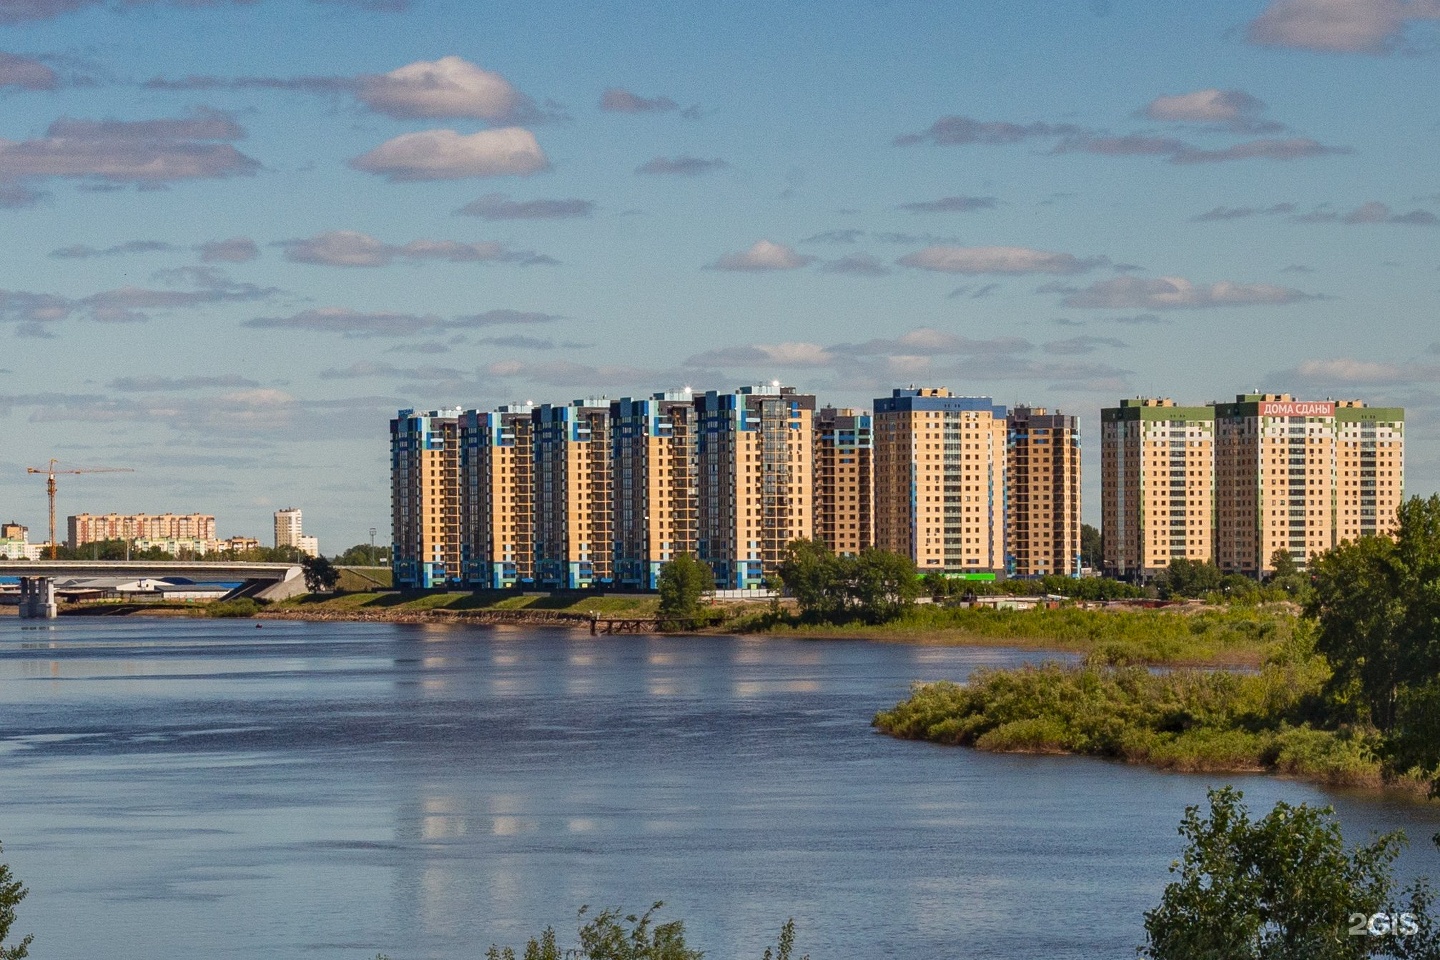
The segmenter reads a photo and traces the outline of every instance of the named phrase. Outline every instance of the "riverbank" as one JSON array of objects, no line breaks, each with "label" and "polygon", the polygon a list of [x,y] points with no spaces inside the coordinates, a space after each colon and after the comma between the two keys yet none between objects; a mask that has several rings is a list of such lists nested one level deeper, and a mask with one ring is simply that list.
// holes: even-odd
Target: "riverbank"
[{"label": "riverbank", "polygon": [[1380,737],[1368,728],[1327,727],[1320,694],[1330,671],[1321,658],[1304,656],[1266,663],[1259,671],[1174,670],[1159,673],[1140,667],[1046,665],[974,672],[964,686],[945,681],[915,686],[907,699],[875,715],[873,726],[890,736],[1001,753],[1068,754],[1096,757],[1178,772],[1279,774],[1326,786],[1426,796],[1430,782],[1414,773],[1389,776],[1379,756]]}]

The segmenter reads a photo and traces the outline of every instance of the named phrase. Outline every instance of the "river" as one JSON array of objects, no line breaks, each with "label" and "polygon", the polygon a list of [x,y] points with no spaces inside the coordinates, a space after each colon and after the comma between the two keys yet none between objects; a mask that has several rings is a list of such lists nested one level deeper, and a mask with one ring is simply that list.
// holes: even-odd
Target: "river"
[{"label": "river", "polygon": [[1256,811],[1278,800],[1334,804],[1349,839],[1403,827],[1415,841],[1399,872],[1440,877],[1440,858],[1427,839],[1440,828],[1440,810],[1269,778],[1176,775],[1081,758],[1001,756],[889,739],[870,730],[872,713],[902,698],[912,680],[963,679],[973,668],[1042,658],[1032,651],[715,637],[605,637],[548,629],[167,619],[64,619],[41,624],[0,617],[0,834],[5,860],[30,889],[14,932],[34,932],[36,960],[194,960],[198,958],[478,960],[491,942],[517,944],[549,923],[571,945],[579,906],[642,908],[659,899],[711,960],[757,960],[788,916],[811,960],[1132,958],[1179,847],[1178,820],[1214,783],[1236,782]]}]

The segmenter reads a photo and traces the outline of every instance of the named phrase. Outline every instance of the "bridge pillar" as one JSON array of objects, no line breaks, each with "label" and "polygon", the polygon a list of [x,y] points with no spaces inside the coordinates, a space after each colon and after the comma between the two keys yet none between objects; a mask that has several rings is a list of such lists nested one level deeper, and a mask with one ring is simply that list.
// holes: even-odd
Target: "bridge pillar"
[{"label": "bridge pillar", "polygon": [[19,614],[20,618],[39,619],[57,618],[58,612],[55,597],[53,579],[48,577],[21,577],[20,582],[20,597]]}]

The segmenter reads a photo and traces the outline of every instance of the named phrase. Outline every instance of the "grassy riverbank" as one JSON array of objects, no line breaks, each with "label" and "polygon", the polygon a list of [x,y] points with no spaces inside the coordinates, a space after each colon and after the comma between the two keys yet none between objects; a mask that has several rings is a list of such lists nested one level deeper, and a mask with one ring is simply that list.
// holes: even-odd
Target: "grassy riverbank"
[{"label": "grassy riverbank", "polygon": [[[1269,772],[1294,776],[1329,786],[1378,788],[1386,784],[1375,732],[1364,729],[1323,729],[1324,707],[1321,693],[1330,672],[1320,658],[1301,656],[1269,662],[1259,671],[1246,673],[1186,670],[1157,673],[1138,667],[1047,665],[976,672],[965,687],[947,681],[916,686],[908,699],[875,716],[874,726],[891,736],[972,747],[993,752],[1080,754],[1186,772]],[[1403,778],[1391,784],[1420,794],[1428,784],[1420,779]]]}]

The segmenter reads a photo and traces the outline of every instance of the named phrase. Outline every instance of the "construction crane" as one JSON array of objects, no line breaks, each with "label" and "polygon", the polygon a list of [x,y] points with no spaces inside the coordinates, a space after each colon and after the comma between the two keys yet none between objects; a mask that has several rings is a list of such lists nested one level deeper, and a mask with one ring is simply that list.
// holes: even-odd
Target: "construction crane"
[{"label": "construction crane", "polygon": [[47,491],[49,503],[49,531],[50,559],[55,561],[57,548],[56,535],[56,523],[55,500],[57,487],[56,474],[73,475],[98,473],[135,472],[129,468],[110,468],[106,467],[56,470],[56,465],[59,461],[54,458],[50,458],[47,468],[27,467],[27,474],[38,474],[47,476]]}]

